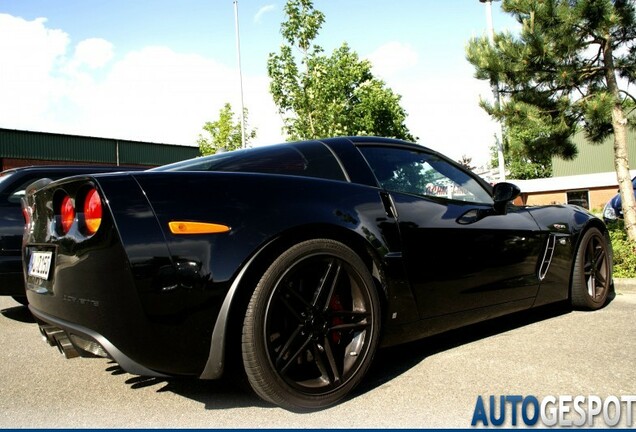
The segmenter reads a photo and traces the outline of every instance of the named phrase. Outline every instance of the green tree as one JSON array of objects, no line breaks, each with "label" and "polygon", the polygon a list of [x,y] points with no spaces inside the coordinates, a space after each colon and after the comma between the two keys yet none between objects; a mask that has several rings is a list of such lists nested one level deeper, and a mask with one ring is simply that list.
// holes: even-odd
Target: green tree
[{"label": "green tree", "polygon": [[471,39],[467,47],[467,58],[476,67],[476,77],[498,83],[505,102],[498,107],[482,102],[482,106],[496,119],[504,123],[507,134],[507,146],[530,158],[546,159],[554,155],[572,159],[576,154],[576,148],[569,138],[581,127],[592,142],[598,142],[613,134],[615,167],[623,204],[626,230],[631,240],[636,242],[636,208],[629,172],[627,148],[627,131],[632,97],[627,90],[636,78],[636,20],[633,0],[503,0],[501,9],[514,16],[521,25],[521,31],[517,36],[508,32],[495,35],[494,46],[484,37]]},{"label": "green tree", "polygon": [[[552,173],[552,159],[550,154],[529,154],[525,148],[519,145],[512,147],[508,145],[504,145],[504,159],[506,163],[506,169],[509,173],[510,177],[516,179],[530,179],[551,177]],[[497,145],[493,145],[490,149],[490,165],[494,168],[499,167],[498,152]],[[507,142],[512,141],[508,138]]]},{"label": "green tree", "polygon": [[[241,148],[242,144],[242,137],[240,120],[234,120],[235,115],[233,111],[230,103],[226,103],[220,110],[218,120],[211,122],[206,122],[203,127],[203,131],[207,132],[206,136],[200,134],[197,142],[202,156],[216,153],[220,150],[229,151]],[[248,110],[245,108],[243,119],[245,127],[245,141],[247,146],[251,140],[256,137],[256,129],[248,130],[247,123]]]},{"label": "green tree", "polygon": [[281,24],[281,32],[285,41],[278,53],[270,53],[268,61],[268,74],[271,80],[270,91],[284,122],[284,130],[289,140],[320,138],[339,135],[375,135],[414,140],[404,123],[407,114],[400,105],[401,97],[386,87],[385,83],[372,75],[370,62],[362,59],[344,43],[329,56],[323,54],[323,48],[313,43],[325,19],[324,14],[313,8],[312,0],[288,0],[285,7],[287,20]]}]

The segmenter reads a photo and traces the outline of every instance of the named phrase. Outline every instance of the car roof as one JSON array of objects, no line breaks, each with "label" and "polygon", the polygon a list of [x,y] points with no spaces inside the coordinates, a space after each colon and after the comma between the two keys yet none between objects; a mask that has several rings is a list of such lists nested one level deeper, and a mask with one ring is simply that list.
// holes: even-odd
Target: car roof
[{"label": "car roof", "polygon": [[3,175],[11,173],[32,172],[36,173],[45,172],[51,172],[55,173],[60,172],[83,173],[111,171],[141,170],[145,168],[133,167],[128,167],[105,165],[31,165],[29,166],[18,167],[5,170],[0,173]]}]

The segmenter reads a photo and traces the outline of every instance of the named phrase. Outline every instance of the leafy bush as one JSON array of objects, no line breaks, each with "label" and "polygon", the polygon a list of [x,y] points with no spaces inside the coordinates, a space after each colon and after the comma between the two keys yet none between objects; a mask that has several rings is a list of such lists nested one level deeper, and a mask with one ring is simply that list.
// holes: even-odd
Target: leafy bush
[{"label": "leafy bush", "polygon": [[612,244],[614,257],[614,277],[621,278],[636,278],[636,245],[629,240],[625,231],[623,222],[619,221],[608,225],[608,227]]}]

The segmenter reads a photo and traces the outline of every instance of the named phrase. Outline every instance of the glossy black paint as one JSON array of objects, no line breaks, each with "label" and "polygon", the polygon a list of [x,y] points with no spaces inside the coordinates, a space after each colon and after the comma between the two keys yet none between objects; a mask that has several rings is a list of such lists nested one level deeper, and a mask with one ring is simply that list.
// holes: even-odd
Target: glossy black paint
[{"label": "glossy black paint", "polygon": [[31,166],[6,170],[0,173],[0,295],[25,296],[21,254],[22,239],[24,228],[24,219],[22,213],[20,199],[24,194],[24,190],[28,185],[41,178],[47,178],[54,180],[70,176],[81,174],[110,172],[123,170],[123,167],[97,166],[70,166],[58,165],[56,166]]},{"label": "glossy black paint", "polygon": [[[455,168],[457,164],[418,145],[394,140],[367,137],[330,139],[315,143],[327,147],[343,170],[345,182],[304,176],[240,172],[163,171],[97,175],[59,181],[36,193],[35,225],[25,236],[24,267],[34,250],[54,250],[55,264],[48,282],[31,277],[26,280],[31,311],[44,322],[51,316],[69,333],[85,327],[109,340],[129,361],[160,373],[215,377],[222,370],[226,345],[238,335],[244,304],[264,268],[290,245],[313,238],[331,238],[346,244],[361,256],[376,279],[382,300],[384,345],[395,344],[509,312],[567,298],[574,249],[579,236],[589,225],[605,228],[599,220],[575,207],[520,208],[509,203],[496,211],[494,201],[488,204],[414,195],[381,188],[358,146],[385,146],[434,155]],[[107,206],[101,228],[94,237],[87,237],[77,230],[61,236],[53,228],[55,216],[50,202],[61,190],[73,197],[89,183],[97,187]],[[171,220],[212,222],[232,227],[226,234],[174,235],[167,230]],[[557,238],[554,258],[542,265],[549,237]],[[472,173],[464,174],[490,195],[493,189]]]}]

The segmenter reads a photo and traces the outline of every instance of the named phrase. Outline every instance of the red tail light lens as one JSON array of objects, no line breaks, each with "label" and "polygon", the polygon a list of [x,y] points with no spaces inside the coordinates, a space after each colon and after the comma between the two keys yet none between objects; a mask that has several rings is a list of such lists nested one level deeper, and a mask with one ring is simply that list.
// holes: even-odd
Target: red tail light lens
[{"label": "red tail light lens", "polygon": [[102,202],[97,190],[93,188],[87,192],[84,202],[84,219],[87,232],[90,235],[95,234],[101,225],[102,215]]},{"label": "red tail light lens", "polygon": [[68,233],[72,225],[75,218],[75,210],[74,205],[70,197],[67,194],[62,200],[60,212],[61,220],[62,230],[64,234]]},{"label": "red tail light lens", "polygon": [[25,225],[29,225],[31,221],[31,215],[29,210],[27,207],[23,206],[22,208],[22,212],[25,223]]}]

